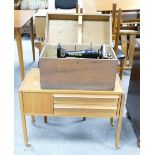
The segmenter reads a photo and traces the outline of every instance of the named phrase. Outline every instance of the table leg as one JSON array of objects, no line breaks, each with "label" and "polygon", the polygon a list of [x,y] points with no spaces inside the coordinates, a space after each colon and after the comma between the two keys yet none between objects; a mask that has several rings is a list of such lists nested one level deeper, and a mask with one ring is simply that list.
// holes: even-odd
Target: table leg
[{"label": "table leg", "polygon": [[117,131],[116,133],[115,146],[117,150],[120,146],[120,136],[122,124],[122,117],[123,113],[124,103],[125,96],[123,93],[122,97],[120,109],[118,120]]},{"label": "table leg", "polygon": [[44,116],[44,123],[47,123],[47,116]]},{"label": "table leg", "polygon": [[30,20],[30,33],[31,39],[32,49],[33,61],[35,61],[35,50],[34,41],[34,37],[33,24],[33,16]]},{"label": "table leg", "polygon": [[20,29],[16,29],[18,30],[15,30],[15,36],[17,44],[18,52],[19,61],[21,74],[22,80],[24,79],[24,68],[23,55],[22,45],[21,38],[21,34]]}]

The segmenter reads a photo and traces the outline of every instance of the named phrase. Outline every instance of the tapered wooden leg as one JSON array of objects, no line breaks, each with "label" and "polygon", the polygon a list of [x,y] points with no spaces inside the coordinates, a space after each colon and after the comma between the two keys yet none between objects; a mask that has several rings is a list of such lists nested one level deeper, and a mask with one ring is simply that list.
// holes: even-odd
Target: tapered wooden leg
[{"label": "tapered wooden leg", "polygon": [[83,121],[87,120],[86,119],[86,117],[83,117]]},{"label": "tapered wooden leg", "polygon": [[29,147],[31,145],[29,144],[28,143],[27,131],[26,124],[26,119],[24,114],[21,114],[22,122],[23,131],[24,137],[24,141],[25,145]]},{"label": "tapered wooden leg", "polygon": [[47,123],[47,116],[44,116],[44,123]]},{"label": "tapered wooden leg", "polygon": [[31,39],[32,49],[33,61],[35,61],[35,52],[34,41],[34,37],[33,24],[33,16],[30,20],[30,33]]},{"label": "tapered wooden leg", "polygon": [[24,68],[23,55],[22,45],[21,38],[21,34],[20,29],[16,29],[15,32],[15,36],[17,44],[18,52],[19,61],[21,74],[22,80],[24,79]]},{"label": "tapered wooden leg", "polygon": [[115,144],[115,148],[118,149],[120,146],[120,136],[122,124],[122,117],[123,113],[124,103],[125,96],[123,93],[122,97],[120,109],[118,120],[118,122],[116,134]]},{"label": "tapered wooden leg", "polygon": [[114,127],[114,119],[112,118],[110,118],[110,123],[111,127]]},{"label": "tapered wooden leg", "polygon": [[31,116],[31,123],[34,124],[35,122],[35,116]]},{"label": "tapered wooden leg", "polygon": [[20,104],[21,117],[22,123],[23,132],[25,145],[28,146],[30,146],[30,144],[28,144],[27,130],[26,125],[26,120],[25,115],[23,111],[23,105],[22,94],[23,93],[19,92]]}]

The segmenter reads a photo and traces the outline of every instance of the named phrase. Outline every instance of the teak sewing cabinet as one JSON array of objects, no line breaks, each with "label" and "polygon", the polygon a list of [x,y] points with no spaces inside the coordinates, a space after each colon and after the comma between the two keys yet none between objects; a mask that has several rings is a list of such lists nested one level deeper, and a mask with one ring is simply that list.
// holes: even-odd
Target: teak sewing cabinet
[{"label": "teak sewing cabinet", "polygon": [[28,141],[26,123],[26,115],[35,116],[60,116],[83,117],[102,117],[111,118],[118,117],[118,122],[117,126],[115,144],[116,148],[120,147],[119,146],[120,137],[122,121],[122,117],[124,104],[124,96],[125,98],[124,92],[122,88],[120,79],[118,73],[116,76],[115,88],[111,91],[96,91],[74,90],[65,90],[43,89],[40,88],[40,76],[39,69],[33,67],[26,75],[24,80],[19,90],[20,103],[20,107],[24,137],[24,141],[26,145],[28,145]]}]

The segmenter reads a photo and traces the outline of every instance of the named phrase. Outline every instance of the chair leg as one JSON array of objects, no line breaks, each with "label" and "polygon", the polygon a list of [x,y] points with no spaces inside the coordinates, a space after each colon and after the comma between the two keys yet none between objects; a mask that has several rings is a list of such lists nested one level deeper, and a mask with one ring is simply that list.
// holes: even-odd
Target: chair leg
[{"label": "chair leg", "polygon": [[134,54],[136,41],[135,38],[136,40],[136,35],[130,35],[130,39],[129,48],[129,66],[132,67]]},{"label": "chair leg", "polygon": [[83,121],[87,120],[86,119],[86,117],[83,117]]},{"label": "chair leg", "polygon": [[34,124],[35,122],[35,116],[31,116],[31,123]]},{"label": "chair leg", "polygon": [[40,56],[43,46],[43,42],[39,41],[40,42],[35,42],[35,47],[39,50],[39,54]]},{"label": "chair leg", "polygon": [[48,124],[47,123],[47,116],[44,116],[44,123]]},{"label": "chair leg", "polygon": [[124,60],[123,58],[120,62],[120,79],[122,80],[123,71],[124,67]]},{"label": "chair leg", "polygon": [[111,127],[114,127],[114,118],[110,118],[110,123]]}]

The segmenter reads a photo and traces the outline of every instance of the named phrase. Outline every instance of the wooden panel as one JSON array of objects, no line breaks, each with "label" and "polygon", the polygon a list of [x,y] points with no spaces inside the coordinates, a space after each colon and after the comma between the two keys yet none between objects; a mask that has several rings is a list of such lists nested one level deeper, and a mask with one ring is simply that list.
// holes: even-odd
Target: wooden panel
[{"label": "wooden panel", "polygon": [[82,105],[97,105],[106,106],[104,107],[109,106],[115,106],[117,105],[119,96],[113,95],[84,95],[78,94],[80,95],[68,94],[55,94],[54,97],[54,104],[69,104],[73,105],[71,104]]},{"label": "wooden panel", "polygon": [[46,41],[44,42],[49,43],[77,43],[78,41],[78,16],[75,14],[47,14],[46,21],[46,35],[45,33]]},{"label": "wooden panel", "polygon": [[46,22],[46,18],[44,17],[36,17],[35,19],[35,23],[36,37],[40,39],[41,38],[45,38],[45,32]]},{"label": "wooden panel", "polygon": [[112,60],[92,59],[76,59],[74,58],[70,59],[65,58],[65,59],[61,58],[57,59],[57,58],[43,58],[39,60],[40,72],[41,88],[44,89],[57,89],[86,90],[113,90],[115,85],[115,81],[117,69],[117,60]]},{"label": "wooden panel", "polygon": [[39,113],[52,114],[53,112],[53,98],[51,94],[49,93],[23,93],[24,110],[24,113]]},{"label": "wooden panel", "polygon": [[62,20],[51,20],[53,21],[49,21],[49,32],[48,36],[49,38],[48,43],[77,43],[78,29],[78,22],[73,20],[64,21]]},{"label": "wooden panel", "polygon": [[84,22],[83,29],[83,43],[92,43],[90,42],[97,44],[95,43],[100,43],[100,44],[104,43],[109,44],[109,36],[110,38],[109,32],[110,34],[109,30],[110,26],[109,28],[109,24],[108,22],[98,21],[84,21],[83,24]]},{"label": "wooden panel", "polygon": [[110,16],[108,15],[83,15],[83,43],[87,43],[100,44],[104,43],[107,44],[111,44],[110,35],[111,31],[110,26]]},{"label": "wooden panel", "polygon": [[104,114],[109,116],[113,116],[116,114],[118,101],[119,96],[113,95],[85,95],[77,94],[79,95],[69,94],[55,94],[54,97],[54,114],[63,114],[76,116],[80,115],[87,116],[102,116],[104,112]]},{"label": "wooden panel", "polygon": [[80,116],[95,117],[112,117],[116,116],[116,110],[106,109],[108,110],[102,109],[85,109],[81,108],[83,109],[77,108],[70,108],[66,107],[68,108],[55,107],[54,110],[54,115],[67,116]]},{"label": "wooden panel", "polygon": [[48,13],[46,19],[46,31],[45,42],[48,43],[74,43],[84,44],[87,43],[92,43],[97,44],[95,43],[103,44],[103,43],[107,44],[111,44],[112,40],[111,39],[111,31],[110,24],[111,26],[110,20],[111,15],[92,15],[64,14],[52,14]]}]

